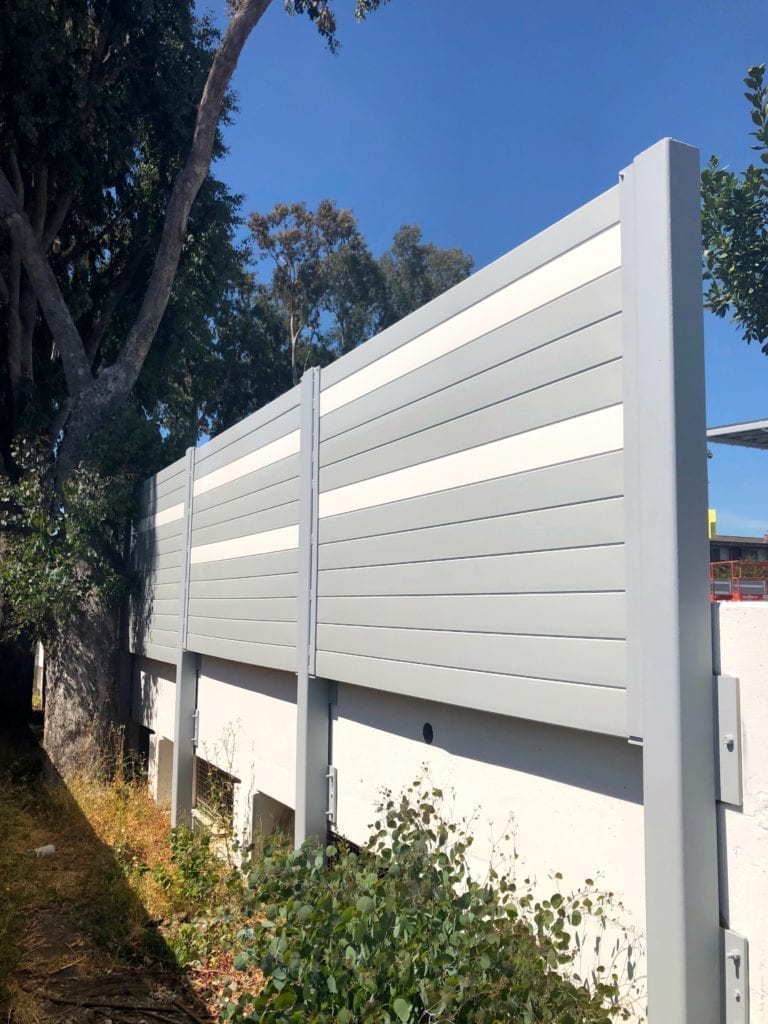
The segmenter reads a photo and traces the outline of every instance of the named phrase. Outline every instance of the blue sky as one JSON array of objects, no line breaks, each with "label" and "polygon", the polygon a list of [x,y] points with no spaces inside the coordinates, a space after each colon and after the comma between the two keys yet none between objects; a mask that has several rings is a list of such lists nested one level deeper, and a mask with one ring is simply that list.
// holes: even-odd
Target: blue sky
[{"label": "blue sky", "polygon": [[[660,137],[674,136],[740,170],[750,158],[749,119],[741,83],[748,65],[768,61],[768,4],[763,0],[660,0],[641,2],[593,0],[531,4],[507,0],[394,0],[361,26],[352,21],[353,0],[336,0],[343,48],[331,57],[306,19],[286,17],[280,0],[275,0],[249,42],[234,81],[241,110],[226,135],[230,153],[217,167],[217,174],[245,197],[245,209],[266,211],[277,201],[305,200],[311,205],[326,196],[353,210],[374,252],[381,252],[402,223],[420,223],[427,239],[471,252],[480,268],[614,183],[619,169]],[[709,425],[768,417],[768,358],[740,340],[729,324],[708,316],[705,322]],[[714,446],[709,466],[711,502],[718,510],[720,532],[761,534],[768,531],[768,454]]]}]

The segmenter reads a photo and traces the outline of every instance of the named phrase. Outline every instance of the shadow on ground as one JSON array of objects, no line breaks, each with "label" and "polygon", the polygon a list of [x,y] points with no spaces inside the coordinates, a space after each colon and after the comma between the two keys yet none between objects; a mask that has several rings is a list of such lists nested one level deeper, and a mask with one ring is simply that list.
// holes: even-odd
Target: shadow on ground
[{"label": "shadow on ground", "polygon": [[[42,751],[39,742],[40,720],[0,735],[0,1010],[12,1024],[40,1024],[44,1021],[115,1024],[200,1024],[212,1020],[201,998],[196,993],[129,884],[113,850],[101,841]],[[56,847],[49,856],[35,856],[35,847]]]}]

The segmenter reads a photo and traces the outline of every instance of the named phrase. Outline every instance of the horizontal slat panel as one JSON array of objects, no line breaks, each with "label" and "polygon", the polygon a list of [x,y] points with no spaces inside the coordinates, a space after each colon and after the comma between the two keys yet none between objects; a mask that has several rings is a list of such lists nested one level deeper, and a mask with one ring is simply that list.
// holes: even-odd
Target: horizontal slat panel
[{"label": "horizontal slat panel", "polygon": [[182,549],[182,538],[180,533],[165,539],[155,538],[153,532],[149,531],[141,535],[134,552],[137,559],[145,559],[149,557],[162,557],[166,555],[179,553]]},{"label": "horizontal slat panel", "polygon": [[212,457],[230,446],[241,438],[253,433],[266,426],[299,404],[300,398],[300,387],[296,386],[290,390],[254,412],[229,428],[221,432],[199,448],[196,453],[196,463],[203,467]]},{"label": "horizontal slat panel", "polygon": [[234,661],[295,672],[296,664],[296,653],[293,647],[270,645],[207,637],[189,633],[187,644],[188,649],[193,652]]},{"label": "horizontal slat panel", "polygon": [[145,528],[137,532],[136,537],[135,546],[139,546],[148,540],[161,541],[165,541],[176,538],[181,538],[183,530],[183,516],[177,520],[159,526],[149,525]]},{"label": "horizontal slat panel", "polygon": [[218,523],[205,527],[195,528],[193,523],[192,542],[193,546],[223,541],[279,528],[298,523],[298,500],[270,510],[254,512],[250,514],[232,517],[226,507],[223,508],[221,518]]},{"label": "horizontal slat panel", "polygon": [[497,713],[588,731],[626,737],[626,690],[616,688],[482,673],[434,666],[414,665],[390,660],[317,652],[317,673],[327,678],[380,690]]},{"label": "horizontal slat panel", "polygon": [[341,433],[389,415],[406,406],[427,399],[432,401],[461,387],[464,382],[483,371],[498,367],[520,356],[562,337],[565,348],[575,333],[616,314],[620,305],[620,273],[614,272],[549,304],[522,318],[465,345],[367,395],[364,400],[351,403],[323,416],[320,423],[320,439],[324,444]]},{"label": "horizontal slat panel", "polygon": [[282,483],[253,492],[241,494],[240,481],[225,485],[213,492],[219,497],[218,503],[209,503],[206,508],[200,509],[202,498],[195,501],[193,508],[193,529],[201,529],[215,524],[225,517],[236,518],[240,516],[281,507],[298,500],[298,476]]},{"label": "horizontal slat panel", "polygon": [[256,577],[230,578],[220,580],[194,581],[190,583],[190,600],[208,600],[227,599],[236,600],[252,598],[257,599],[262,598],[269,599],[286,597],[296,599],[297,591],[297,573]]},{"label": "horizontal slat panel", "polygon": [[[521,433],[621,403],[622,397],[621,360],[611,363],[489,408],[478,411],[323,468],[320,474],[320,493],[359,481]],[[552,451],[552,463],[559,461],[556,451]]]},{"label": "horizontal slat panel", "polygon": [[623,499],[615,498],[555,509],[515,514],[355,540],[321,544],[319,551],[319,568],[326,569],[408,563],[475,556],[540,551],[556,548],[575,548],[623,542],[624,526]]},{"label": "horizontal slat panel", "polygon": [[[159,568],[150,566],[144,572],[142,576],[142,584],[145,589],[150,590],[155,587],[165,585],[173,585],[178,588],[181,579],[180,566],[165,566]],[[135,568],[139,569],[138,564]]]},{"label": "horizontal slat panel", "polygon": [[149,594],[155,602],[169,600],[174,600],[178,601],[180,590],[180,583],[177,577],[173,582],[167,583],[159,583],[149,589]]},{"label": "horizontal slat panel", "polygon": [[164,599],[159,596],[156,589],[154,590],[151,597],[153,614],[158,615],[169,615],[178,616],[179,608],[178,587],[176,591],[177,596],[169,599]]},{"label": "horizontal slat panel", "polygon": [[397,660],[503,674],[518,675],[617,687],[623,685],[625,677],[625,645],[623,641],[440,631],[417,629],[379,628],[318,624],[317,650],[371,657],[386,658],[396,653]]},{"label": "horizontal slat panel", "polygon": [[185,493],[185,483],[182,477],[179,484],[162,492],[155,492],[150,489],[139,498],[138,507],[139,518],[144,518],[169,509],[179,504],[183,504]]},{"label": "horizontal slat panel", "polygon": [[[586,371],[617,358],[621,355],[620,321],[617,316],[520,357],[464,379],[454,386],[439,390],[416,402],[406,406],[393,395],[393,411],[375,417],[371,414],[365,423],[321,443],[320,450],[320,466],[326,467],[343,459],[378,448],[389,442],[414,435],[430,428],[491,406],[503,409],[502,403]],[[474,345],[470,345],[467,352],[474,353]]]},{"label": "horizontal slat panel", "polygon": [[178,577],[181,564],[181,551],[177,551],[169,554],[156,555],[148,554],[146,556],[140,552],[136,552],[134,563],[136,567],[144,573],[149,573],[155,571],[165,571],[171,569],[175,569]]},{"label": "horizontal slat panel", "polygon": [[297,604],[295,597],[245,598],[200,598],[192,597],[189,603],[189,615],[214,619],[226,619],[254,621],[296,622]]},{"label": "horizontal slat panel", "polygon": [[195,482],[204,481],[207,475],[256,452],[294,432],[299,429],[299,405],[267,424],[247,434],[218,450],[196,459],[195,474]]},{"label": "horizontal slat panel", "polygon": [[319,543],[323,544],[425,527],[482,519],[495,512],[523,512],[540,508],[543,500],[547,506],[555,507],[574,504],[587,500],[621,496],[623,492],[623,453],[615,452],[519,474],[511,477],[502,477],[444,491],[423,495],[398,503],[395,516],[391,504],[362,509],[321,519],[319,523]]},{"label": "horizontal slat panel", "polygon": [[625,596],[620,593],[581,593],[577,594],[517,595],[465,595],[458,597],[451,595],[380,597],[320,597],[318,604],[318,622],[325,624],[354,625],[518,634],[623,639],[625,635]]},{"label": "horizontal slat panel", "polygon": [[190,577],[191,581],[230,579],[268,575],[280,575],[288,573],[296,573],[298,568],[298,551],[294,549],[285,551],[190,565]]},{"label": "horizontal slat panel", "polygon": [[178,629],[179,622],[178,618],[178,614],[166,614],[159,612],[152,604],[149,626],[151,632],[161,631],[174,632]]},{"label": "horizontal slat panel", "polygon": [[319,571],[318,591],[321,596],[357,596],[398,595],[523,593],[607,591],[624,589],[624,563],[623,544],[607,547],[461,559],[403,565],[329,570]]},{"label": "horizontal slat panel", "polygon": [[216,507],[226,501],[257,492],[291,481],[296,489],[292,497],[298,494],[299,459],[297,455],[292,455],[268,466],[255,471],[204,493],[195,495],[193,503],[193,516],[197,513]]},{"label": "horizontal slat panel", "polygon": [[565,252],[619,221],[618,187],[605,193],[478,272],[371,340],[324,369],[321,383],[324,391],[361,368],[369,365],[414,338]]},{"label": "horizontal slat panel", "polygon": [[164,493],[168,490],[178,487],[183,477],[186,465],[186,457],[182,458],[166,466],[156,474],[144,480],[139,484],[138,493],[142,497],[146,494],[152,492]]},{"label": "horizontal slat panel", "polygon": [[137,652],[145,653],[145,656],[152,657],[147,652],[149,647],[154,646],[162,646],[174,651],[174,663],[176,659],[175,651],[177,646],[177,635],[176,631],[155,629],[151,630],[140,631],[134,634],[132,638]]},{"label": "horizontal slat panel", "polygon": [[222,639],[236,640],[251,643],[261,643],[271,645],[296,646],[296,623],[272,621],[260,621],[219,618],[204,618],[190,615],[188,622],[188,631],[198,636],[209,636]]},{"label": "horizontal slat panel", "polygon": [[176,647],[170,647],[159,644],[148,644],[142,650],[140,655],[147,659],[175,666],[177,655]]}]

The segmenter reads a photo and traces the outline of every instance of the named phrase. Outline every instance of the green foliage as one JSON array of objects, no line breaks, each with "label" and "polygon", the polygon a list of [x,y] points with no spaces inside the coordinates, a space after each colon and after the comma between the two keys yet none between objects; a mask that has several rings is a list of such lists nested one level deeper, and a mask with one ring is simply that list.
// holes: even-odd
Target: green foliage
[{"label": "green foliage", "polygon": [[2,623],[5,636],[15,636],[28,629],[35,637],[46,638],[55,622],[64,623],[84,607],[94,586],[112,601],[123,595],[126,585],[120,561],[121,529],[126,509],[130,507],[130,488],[124,478],[110,479],[82,466],[69,477],[60,493],[55,486],[53,454],[41,443],[20,438],[14,443],[13,455],[21,475],[16,483],[0,475],[0,589],[7,607]]},{"label": "green foliage", "polygon": [[421,229],[414,225],[403,225],[395,234],[392,245],[382,256],[379,263],[383,275],[387,300],[381,326],[386,327],[433,299],[468,276],[473,266],[473,258],[458,248],[442,249],[431,243],[423,243]]},{"label": "green foliage", "polygon": [[602,981],[599,972],[590,987],[569,970],[575,955],[574,934],[587,916],[603,914],[602,898],[585,892],[566,896],[557,891],[547,900],[536,901],[528,888],[519,889],[512,875],[492,872],[482,883],[471,876],[468,855],[472,839],[466,827],[446,820],[438,809],[442,793],[415,785],[398,800],[386,799],[369,843],[360,856],[336,846],[269,851],[247,879],[253,896],[245,911],[255,924],[240,932],[240,948],[233,960],[238,971],[260,968],[266,980],[260,992],[246,992],[226,1004],[222,1018],[235,1022],[257,1019],[263,1024],[357,1022],[483,1024],[508,1020],[524,1024],[605,1024],[619,1015],[616,978]]},{"label": "green foliage", "polygon": [[[467,277],[474,260],[458,248],[442,249],[432,243],[424,243],[419,226],[402,226],[395,235],[390,249],[378,260],[373,257],[351,210],[340,210],[332,200],[323,199],[313,212],[305,203],[277,204],[268,214],[252,213],[247,220],[256,256],[271,268],[266,281],[250,284],[252,308],[267,316],[269,331],[283,365],[290,368],[290,380],[296,383],[307,365],[323,365],[350,350]],[[264,352],[264,332],[249,335],[259,347],[238,342],[240,352]]]},{"label": "green foliage", "polygon": [[[320,34],[325,40],[331,52],[337,52],[340,44],[337,38],[337,25],[336,16],[330,0],[284,0],[284,5],[287,13],[291,14],[306,15],[315,25]],[[385,4],[389,0],[355,0],[355,17],[357,21],[362,21],[369,15]]]},{"label": "green foliage", "polygon": [[747,342],[757,341],[764,353],[768,355],[768,87],[765,82],[765,65],[750,67],[745,82],[747,89],[746,95],[755,129],[751,134],[756,141],[752,147],[759,155],[760,163],[751,165],[740,175],[721,165],[717,157],[712,156],[702,174],[702,224],[704,251],[704,277],[707,282],[706,305],[720,318],[730,314]]}]

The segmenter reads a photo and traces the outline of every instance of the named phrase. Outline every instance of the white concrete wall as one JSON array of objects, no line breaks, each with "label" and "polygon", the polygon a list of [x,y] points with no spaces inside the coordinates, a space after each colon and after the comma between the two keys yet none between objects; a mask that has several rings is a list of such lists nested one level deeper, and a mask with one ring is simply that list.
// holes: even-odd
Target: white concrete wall
[{"label": "white concrete wall", "polygon": [[768,603],[756,602],[722,603],[717,606],[715,614],[715,637],[719,636],[719,662],[716,642],[716,671],[739,678],[741,699],[743,772],[743,807],[738,809],[721,805],[718,810],[721,845],[721,913],[724,924],[747,938],[749,942],[750,1024],[768,1023]]},{"label": "white concrete wall", "polygon": [[238,837],[249,838],[252,825],[254,796],[260,792],[291,808],[295,806],[296,712],[296,678],[293,674],[265,668],[248,666],[215,658],[203,657],[198,688],[198,755],[241,781],[235,790],[235,830]]},{"label": "white concrete wall", "polygon": [[154,660],[136,657],[132,682],[131,715],[133,720],[152,730],[154,734],[150,737],[148,766],[148,784],[155,799],[162,804],[170,803],[170,774],[171,768],[169,746],[160,744],[163,739],[173,741],[175,720],[175,666]]},{"label": "white concrete wall", "polygon": [[[338,831],[356,842],[365,842],[383,786],[397,792],[424,773],[449,796],[449,808],[454,817],[474,816],[474,867],[483,873],[496,841],[512,820],[520,871],[533,874],[540,892],[551,892],[553,872],[563,873],[562,888],[577,887],[587,877],[595,878],[599,887],[613,891],[624,906],[618,916],[638,932],[644,925],[642,750],[617,739],[518,720],[340,684],[332,722],[332,762],[338,770]],[[723,923],[749,939],[751,1024],[768,1024],[768,603],[721,604],[714,610],[715,670],[740,678],[744,769],[743,808],[718,807],[721,850],[721,910]],[[200,755],[241,780],[236,793],[236,829],[241,836],[249,833],[255,810],[270,821],[281,815],[273,800],[292,809],[295,802],[296,685],[293,674],[204,657],[199,687]],[[144,659],[137,662],[133,696],[133,718],[155,731],[150,756],[150,780],[158,797],[167,797],[168,784],[157,754],[173,736],[174,667]],[[640,983],[643,971],[642,941],[632,953]],[[425,743],[423,728],[428,721],[434,731],[432,744]]]},{"label": "white concrete wall", "polygon": [[[616,893],[616,919],[637,937],[628,961],[624,953],[618,955],[617,966],[641,980],[644,970],[641,933],[644,927],[644,871],[641,749],[618,739],[483,713],[340,684],[333,731],[333,762],[338,772],[338,831],[357,843],[365,842],[384,785],[396,794],[424,774],[446,794],[445,809],[453,819],[473,818],[473,869],[484,878],[490,860],[498,861],[504,850],[495,846],[512,823],[518,877],[533,876],[536,892],[548,896],[559,887],[563,892],[580,887],[588,877],[596,881],[598,888]],[[604,964],[611,960],[614,943],[625,944],[624,927],[618,926],[603,937],[600,958]],[[424,742],[424,723],[432,726],[433,743]],[[562,883],[552,882],[555,872],[563,873]],[[594,943],[596,932],[589,932],[589,941]]]}]

